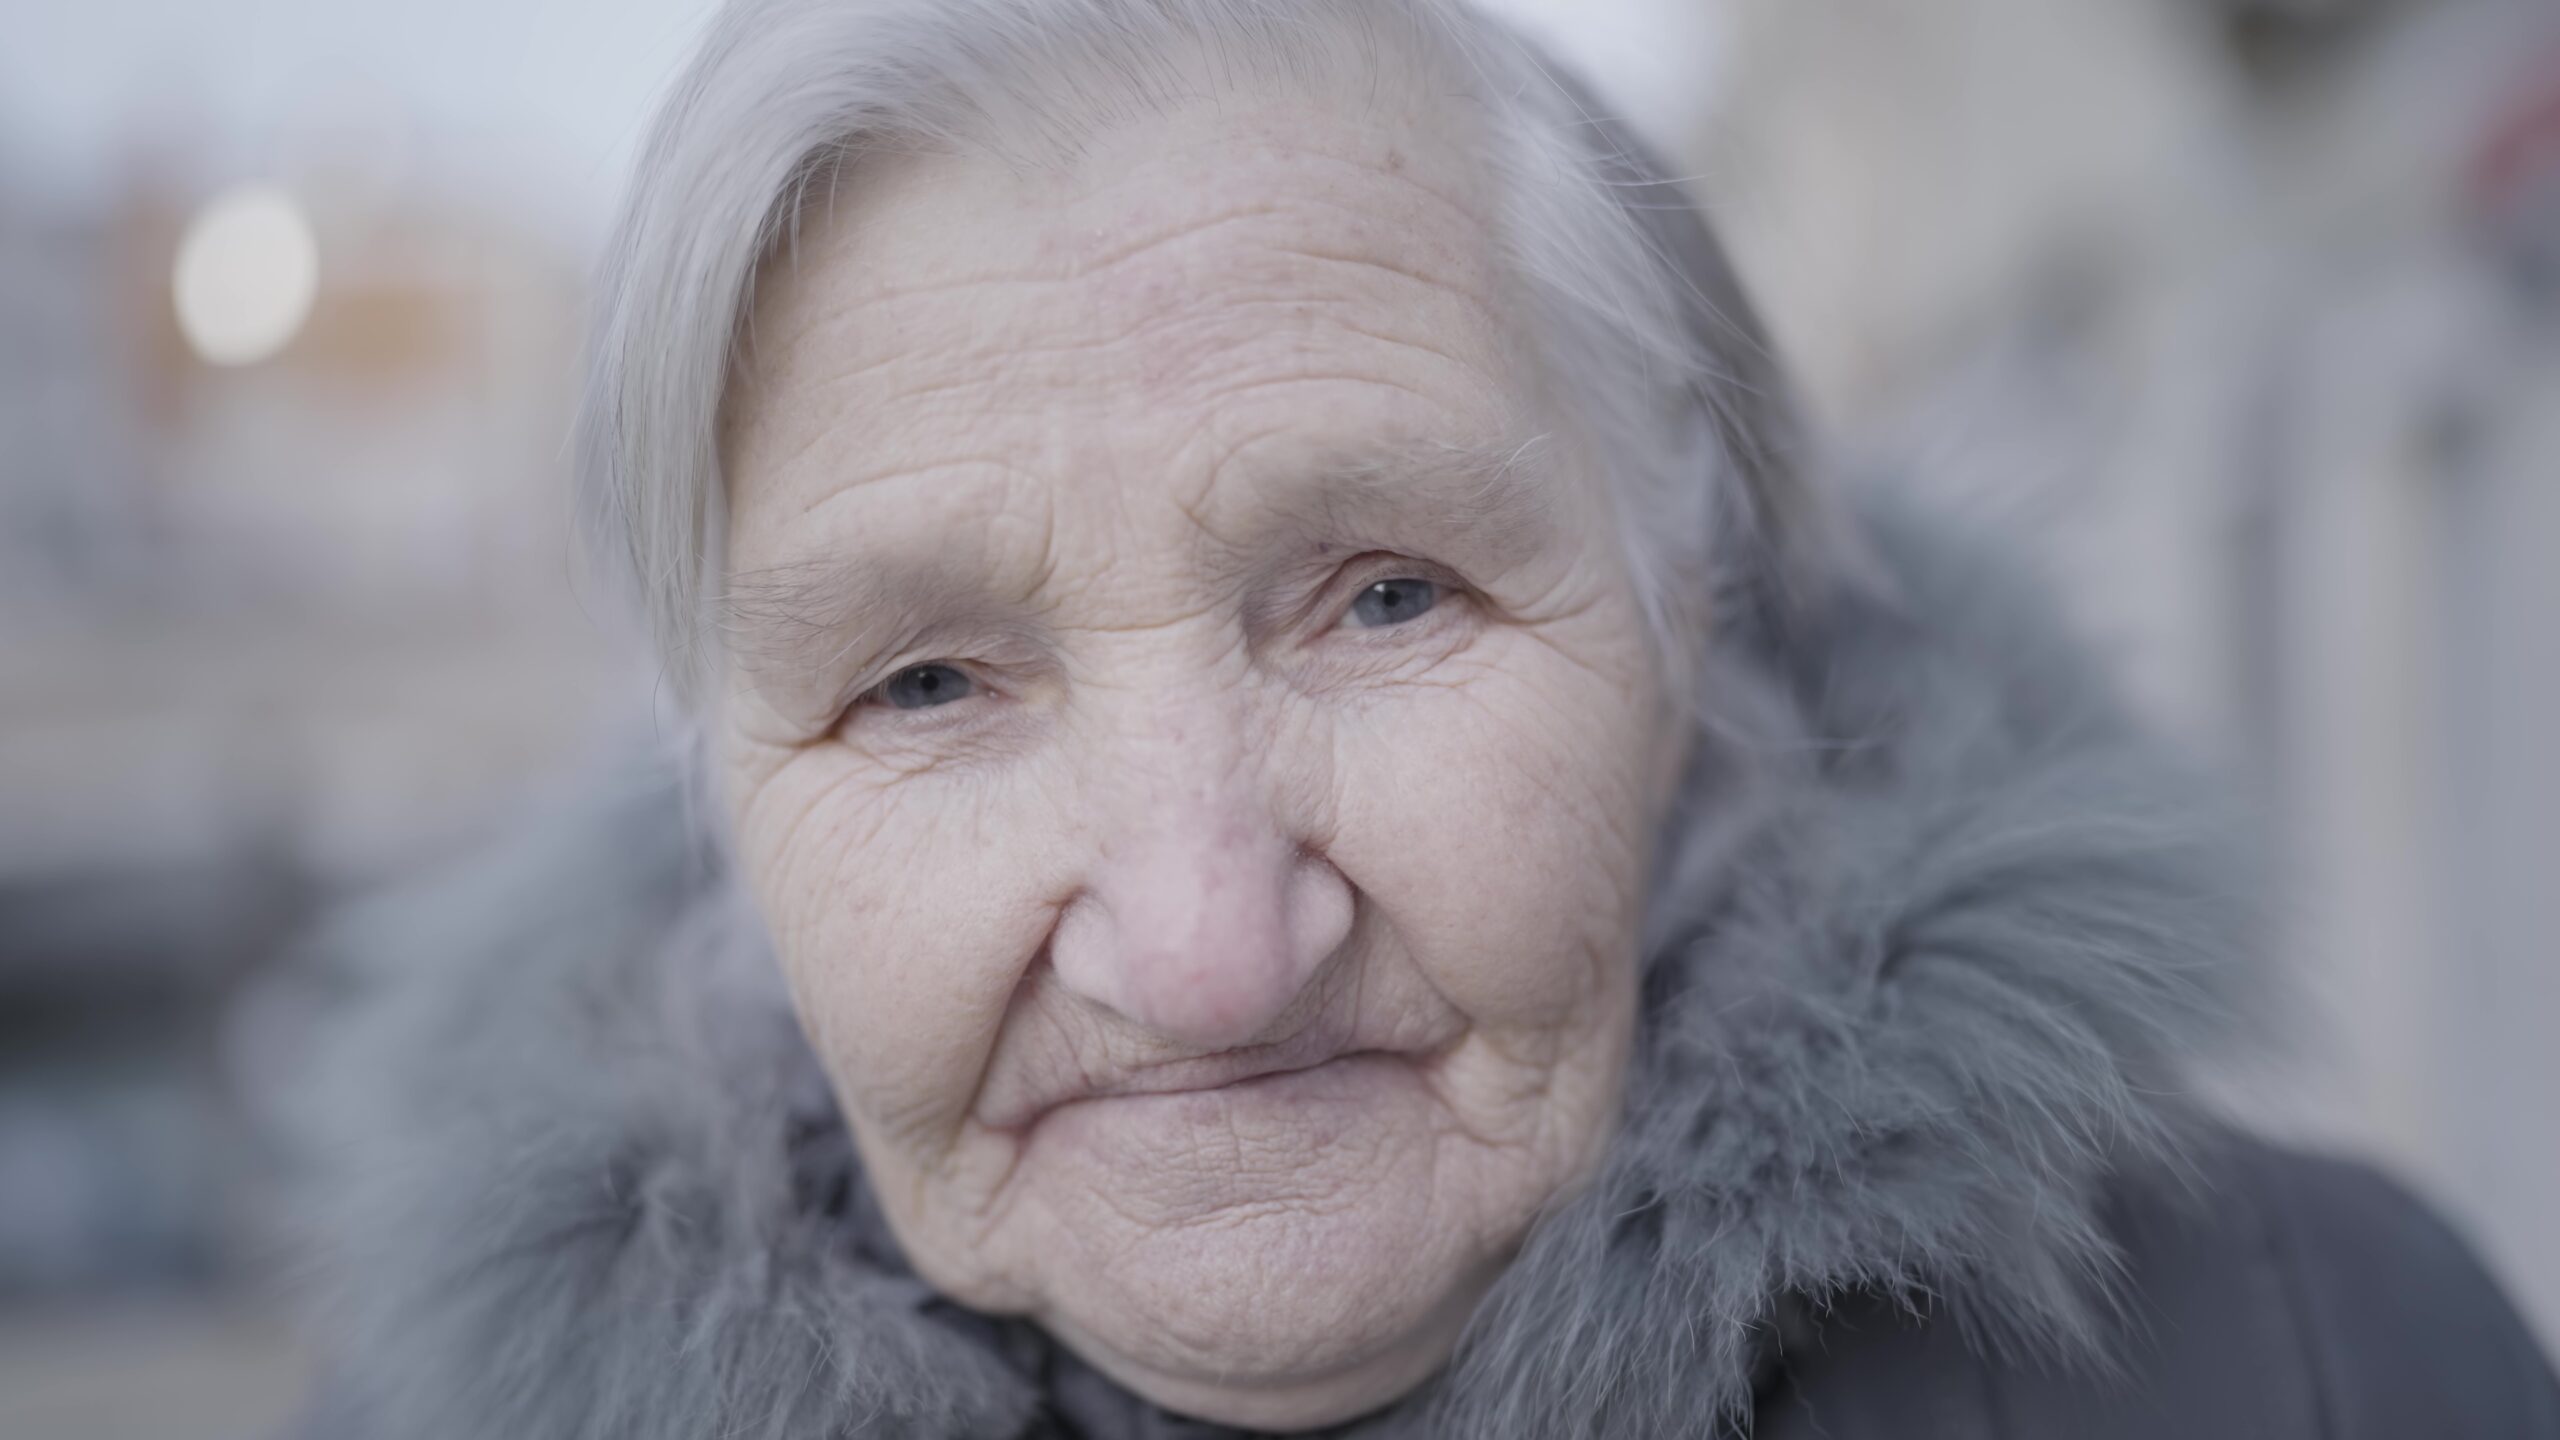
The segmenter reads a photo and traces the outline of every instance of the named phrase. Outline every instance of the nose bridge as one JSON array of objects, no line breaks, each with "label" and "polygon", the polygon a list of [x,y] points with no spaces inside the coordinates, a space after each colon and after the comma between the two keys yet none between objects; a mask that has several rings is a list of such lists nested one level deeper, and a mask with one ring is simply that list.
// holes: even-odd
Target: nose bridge
[{"label": "nose bridge", "polygon": [[1177,1044],[1210,1050],[1246,1043],[1280,1019],[1348,933],[1351,905],[1347,883],[1314,851],[1284,779],[1246,685],[1198,682],[1123,689],[1109,712],[1088,716],[1099,731],[1081,793],[1092,835],[1083,889],[1062,916],[1052,942],[1052,963],[1066,987]]},{"label": "nose bridge", "polygon": [[1127,692],[1126,702],[1102,721],[1111,738],[1097,788],[1116,792],[1131,803],[1121,821],[1143,831],[1150,823],[1179,823],[1214,811],[1251,809],[1256,783],[1251,708],[1239,685],[1194,676]]},{"label": "nose bridge", "polygon": [[1242,645],[1230,645],[1208,625],[1185,624],[1130,642],[1122,653],[1095,657],[1092,683],[1080,696],[1086,760],[1081,799],[1104,855],[1179,832],[1294,832],[1313,818],[1293,813],[1289,794],[1303,787],[1283,781],[1282,768],[1294,759],[1274,752],[1273,717]]}]

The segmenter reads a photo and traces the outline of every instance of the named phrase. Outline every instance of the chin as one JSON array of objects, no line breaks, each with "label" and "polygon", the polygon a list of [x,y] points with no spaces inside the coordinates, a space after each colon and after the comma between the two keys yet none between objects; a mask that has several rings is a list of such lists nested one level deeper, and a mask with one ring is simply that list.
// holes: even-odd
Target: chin
[{"label": "chin", "polygon": [[1041,1319],[1053,1336],[1123,1386],[1171,1411],[1222,1424],[1272,1432],[1310,1429],[1349,1420],[1403,1397],[1446,1362],[1470,1313],[1498,1270],[1498,1264],[1439,1253],[1439,1247],[1367,1216],[1273,1214],[1239,1218],[1218,1230],[1142,1244]]},{"label": "chin", "polygon": [[1038,1320],[1063,1343],[1124,1386],[1168,1408],[1206,1420],[1267,1430],[1306,1429],[1347,1419],[1395,1400],[1439,1367],[1500,1264],[1472,1207],[1486,1198],[1444,1183],[1438,1137],[1419,1088],[1345,1070],[1323,1096],[1310,1083],[1241,1087],[1205,1094],[1124,1098],[1071,1107],[1048,1118],[1026,1157],[1057,1224]]}]

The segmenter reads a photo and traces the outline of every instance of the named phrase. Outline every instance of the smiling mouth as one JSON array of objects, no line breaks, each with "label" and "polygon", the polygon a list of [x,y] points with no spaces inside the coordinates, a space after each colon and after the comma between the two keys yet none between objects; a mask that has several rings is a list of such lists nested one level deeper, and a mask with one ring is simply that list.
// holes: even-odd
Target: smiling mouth
[{"label": "smiling mouth", "polygon": [[1334,1064],[1367,1058],[1391,1058],[1387,1052],[1378,1050],[1358,1050],[1341,1052],[1301,1063],[1272,1065],[1235,1070],[1221,1078],[1214,1076],[1197,1080],[1176,1076],[1170,1083],[1145,1083],[1154,1079],[1152,1074],[1137,1077],[1139,1083],[1096,1093],[1082,1098],[1101,1099],[1148,1095],[1206,1093],[1234,1089],[1303,1074]]},{"label": "smiling mouth", "polygon": [[1414,1054],[1373,1048],[1325,1052],[1313,1056],[1281,1054],[1276,1052],[1268,1055],[1231,1054],[1164,1063],[1129,1073],[1102,1085],[1014,1107],[986,1118],[991,1128],[1025,1133],[1057,1111],[1103,1101],[1199,1095],[1271,1087],[1333,1067],[1403,1064],[1422,1058]]}]

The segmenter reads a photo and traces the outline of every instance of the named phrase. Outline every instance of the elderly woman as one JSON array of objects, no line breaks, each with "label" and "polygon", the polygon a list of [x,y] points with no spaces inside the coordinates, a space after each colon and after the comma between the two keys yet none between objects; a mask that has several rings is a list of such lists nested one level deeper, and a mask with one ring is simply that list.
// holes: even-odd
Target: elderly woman
[{"label": "elderly woman", "polygon": [[2049,624],[2046,598],[1938,522],[1870,495],[1830,502],[1789,427],[1785,388],[1709,234],[1617,124],[1517,40],[1442,0],[737,0],[717,21],[648,141],[603,282],[581,449],[594,519],[636,580],[692,744],[458,873],[380,900],[336,933],[353,997],[303,1115],[325,1138],[311,1218],[333,1288],[325,1430],[388,1437],[1208,1436],[1238,1429],[1452,1437],[2560,1435],[2560,1390],[2509,1306],[2448,1229],[2372,1170],[2279,1152],[2210,1123],[2186,1076],[2246,1005],[2245,905],[2192,791]]}]

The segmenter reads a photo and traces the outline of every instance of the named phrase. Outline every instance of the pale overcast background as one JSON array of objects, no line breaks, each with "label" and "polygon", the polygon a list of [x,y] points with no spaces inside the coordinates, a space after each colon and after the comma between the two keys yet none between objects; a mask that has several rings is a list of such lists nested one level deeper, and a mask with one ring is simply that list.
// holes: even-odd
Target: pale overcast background
[{"label": "pale overcast background", "polygon": [[[466,845],[648,716],[653,685],[570,557],[564,455],[586,274],[650,105],[711,10],[702,0],[0,0],[0,1436],[241,1438],[287,1434],[309,1377],[271,1269],[273,1163],[242,1114],[278,1016],[262,1005],[290,937],[329,901]],[[2560,7],[2547,0],[1504,0],[1661,141],[1710,207],[1838,448],[2033,537],[2076,614],[2158,721],[2220,761],[2265,816],[2281,898],[2274,944],[2306,991],[2292,1058],[2225,1081],[2237,1106],[2296,1137],[2382,1157],[2479,1242],[2549,1342],[2560,1330],[2560,704]]]}]

